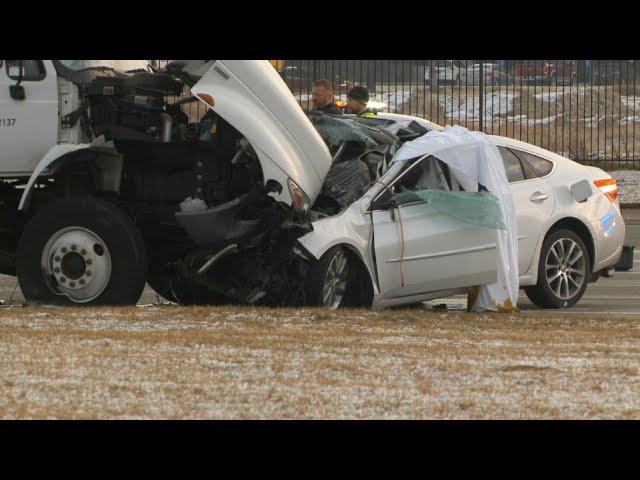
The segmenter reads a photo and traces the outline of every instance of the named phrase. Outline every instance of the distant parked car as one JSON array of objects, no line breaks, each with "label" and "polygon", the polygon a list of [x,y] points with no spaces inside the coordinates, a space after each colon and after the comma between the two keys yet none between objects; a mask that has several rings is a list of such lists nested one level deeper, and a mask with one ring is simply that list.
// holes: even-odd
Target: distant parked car
[{"label": "distant parked car", "polygon": [[523,83],[547,84],[549,85],[560,84],[565,85],[577,82],[577,65],[575,60],[568,60],[566,61],[558,61],[554,62],[544,61],[531,61],[515,64],[515,81]]},{"label": "distant parked car", "polygon": [[492,63],[484,63],[482,64],[474,64],[466,68],[465,83],[471,85],[477,85],[480,83],[481,73],[481,66],[483,73],[483,83],[486,85],[497,84],[501,73],[498,64]]},{"label": "distant parked car", "polygon": [[635,66],[635,62],[632,60],[609,61],[593,60],[589,71],[585,72],[586,81],[591,82],[595,85],[614,85],[620,83],[634,83],[640,76]]},{"label": "distant parked car", "polygon": [[314,81],[323,78],[333,81],[334,87],[336,89],[344,89],[355,85],[358,83],[344,79],[339,74],[334,74],[333,77],[320,75],[316,79],[312,70],[303,66],[293,66],[287,66],[279,73],[291,91],[297,92],[302,91],[311,90]]},{"label": "distant parked car", "polygon": [[[446,60],[442,61],[438,61],[436,66],[433,69],[435,75],[439,83],[451,83],[460,84],[466,75],[466,67],[462,66],[457,60]],[[427,68],[425,72],[425,81],[430,83],[431,77],[431,69]]]}]

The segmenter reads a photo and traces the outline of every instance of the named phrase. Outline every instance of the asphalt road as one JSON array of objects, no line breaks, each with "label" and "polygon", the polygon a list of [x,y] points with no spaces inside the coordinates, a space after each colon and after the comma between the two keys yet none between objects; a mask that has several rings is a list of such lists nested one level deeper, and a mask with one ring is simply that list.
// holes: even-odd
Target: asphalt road
[{"label": "asphalt road", "polygon": [[[585,294],[578,304],[568,309],[556,310],[543,310],[547,313],[563,315],[567,314],[578,315],[608,314],[625,315],[640,315],[640,210],[636,210],[625,216],[626,232],[625,245],[635,245],[634,260],[634,268],[628,272],[615,272],[614,276],[609,278],[603,277],[599,278],[597,282],[589,284]],[[466,296],[456,296],[445,299],[440,299],[427,303],[432,306],[447,305],[447,310],[466,310]],[[522,290],[518,302],[518,306],[523,312],[532,313],[543,311],[530,302]]]},{"label": "asphalt road", "polygon": [[[559,314],[563,315],[570,314],[579,316],[597,314],[636,315],[640,316],[640,210],[624,211],[627,234],[625,244],[635,245],[634,268],[628,272],[615,272],[614,276],[610,278],[601,277],[598,281],[589,285],[585,294],[579,303],[570,309],[556,310],[545,310],[545,313]],[[23,303],[24,299],[14,277],[0,275],[0,301],[6,304]],[[466,306],[466,296],[458,296],[427,303],[433,306],[445,304],[448,310],[464,310]],[[521,292],[518,305],[521,310],[532,314],[541,310],[531,303],[523,292]],[[144,304],[156,303],[158,298],[154,291],[147,287],[143,293],[139,303]]]}]

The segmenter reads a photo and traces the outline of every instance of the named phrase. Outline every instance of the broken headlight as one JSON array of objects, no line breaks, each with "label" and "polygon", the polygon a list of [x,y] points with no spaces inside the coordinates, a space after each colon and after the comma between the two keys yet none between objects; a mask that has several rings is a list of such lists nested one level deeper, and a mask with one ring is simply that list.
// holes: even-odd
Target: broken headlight
[{"label": "broken headlight", "polygon": [[307,212],[310,208],[310,200],[301,188],[289,177],[288,184],[289,192],[291,196],[292,200],[292,206],[295,210],[303,212]]}]

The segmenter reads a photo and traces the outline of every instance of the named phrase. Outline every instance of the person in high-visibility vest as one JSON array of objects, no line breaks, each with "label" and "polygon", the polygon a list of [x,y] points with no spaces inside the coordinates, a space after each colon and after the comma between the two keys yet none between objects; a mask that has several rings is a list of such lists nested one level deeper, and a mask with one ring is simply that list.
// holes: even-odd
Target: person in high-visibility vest
[{"label": "person in high-visibility vest", "polygon": [[362,118],[372,119],[376,117],[376,112],[368,108],[367,106],[370,97],[367,88],[360,86],[356,86],[351,89],[347,95],[347,106],[351,112]]}]

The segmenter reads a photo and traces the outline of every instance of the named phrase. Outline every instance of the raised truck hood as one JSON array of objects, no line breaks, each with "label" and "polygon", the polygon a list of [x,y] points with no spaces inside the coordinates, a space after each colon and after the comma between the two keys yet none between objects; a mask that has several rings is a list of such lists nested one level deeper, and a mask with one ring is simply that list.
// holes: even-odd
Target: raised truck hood
[{"label": "raised truck hood", "polygon": [[214,105],[208,106],[230,123],[251,143],[257,154],[263,170],[264,180],[274,179],[282,185],[282,193],[276,198],[288,204],[292,204],[287,181],[289,177],[306,193],[312,205],[320,191],[331,164],[331,156],[326,145],[293,96],[283,80],[267,60],[217,60],[198,82],[191,88],[192,92],[202,100],[201,94],[212,96]]}]

